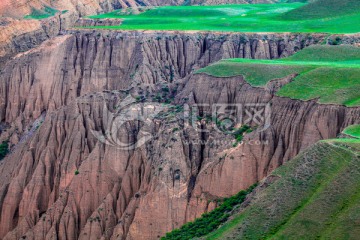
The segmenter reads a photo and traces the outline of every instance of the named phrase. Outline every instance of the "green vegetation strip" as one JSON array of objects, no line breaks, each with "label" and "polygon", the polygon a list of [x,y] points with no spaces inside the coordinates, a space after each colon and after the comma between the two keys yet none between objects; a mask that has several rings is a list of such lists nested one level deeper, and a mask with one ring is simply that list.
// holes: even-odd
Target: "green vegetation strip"
[{"label": "green vegetation strip", "polygon": [[256,185],[254,185],[247,189],[248,190],[241,191],[237,194],[229,198],[223,200],[222,204],[218,207],[212,211],[208,213],[204,213],[201,217],[192,222],[187,223],[180,228],[181,229],[176,229],[171,232],[166,234],[166,236],[161,238],[163,240],[177,240],[192,239],[198,237],[204,236],[208,234],[216,229],[223,223],[229,219],[230,213],[235,207],[244,202],[247,195],[252,192]]},{"label": "green vegetation strip", "polygon": [[130,14],[127,12],[119,11],[88,17],[93,19],[116,18],[124,19],[123,23],[118,26],[96,26],[87,28],[97,28],[131,30],[192,30],[215,31],[242,32],[303,32],[342,33],[355,33],[360,32],[360,5],[358,0],[319,0],[311,2],[307,5],[303,3],[257,4],[228,5],[206,6],[175,6],[155,7],[139,14]]},{"label": "green vegetation strip", "polygon": [[271,183],[254,197],[249,206],[241,212],[212,233],[203,238],[208,240],[215,239],[315,239],[345,239],[356,239],[360,232],[358,225],[360,218],[360,141],[346,141],[334,139],[319,142],[272,173],[273,179]]},{"label": "green vegetation strip", "polygon": [[229,77],[242,75],[247,82],[253,86],[260,87],[266,86],[269,81],[286,77],[295,74],[294,80],[280,89],[276,94],[279,96],[305,100],[318,99],[318,103],[331,104],[338,104],[350,107],[360,106],[360,75],[360,48],[351,46],[333,46],[324,45],[320,46],[312,46],[305,49],[290,57],[277,60],[232,59],[223,60],[197,71],[197,73],[205,73],[212,76],[219,77]]}]

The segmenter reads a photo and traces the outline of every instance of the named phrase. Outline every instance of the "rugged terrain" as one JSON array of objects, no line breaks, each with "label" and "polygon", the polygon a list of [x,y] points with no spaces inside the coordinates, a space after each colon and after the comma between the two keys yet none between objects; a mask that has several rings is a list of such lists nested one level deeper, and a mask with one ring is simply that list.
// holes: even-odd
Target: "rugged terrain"
[{"label": "rugged terrain", "polygon": [[[223,58],[234,57],[246,57],[267,59],[290,55],[295,51],[324,38],[321,34],[311,39],[303,35],[269,35],[270,40],[263,41],[261,34],[246,35],[248,42],[240,43],[244,36],[233,34],[176,34],[113,32],[95,33],[80,31],[44,42],[40,47],[18,55],[7,63],[1,78],[1,120],[9,124],[1,136],[4,140],[9,138],[13,150],[1,164],[1,236],[8,240],[25,236],[29,239],[39,239],[52,236],[62,238],[107,238],[154,239],[215,207],[211,200],[232,195],[260,180],[284,162],[296,156],[298,152],[319,140],[336,137],[346,126],[359,122],[360,109],[317,104],[313,101],[305,102],[276,97],[270,89],[253,88],[240,77],[219,79],[203,74],[192,75],[192,70]],[[112,117],[111,113],[129,91],[134,97],[143,96],[151,100],[166,84],[174,95],[173,105],[212,103],[268,103],[272,104],[271,126],[264,131],[246,135],[246,139],[257,140],[262,144],[245,144],[234,147],[232,137],[214,130],[213,123],[198,122],[203,128],[210,129],[208,134],[200,134],[190,126],[183,128],[184,120],[165,115],[153,120],[149,131],[156,137],[136,150],[119,150],[115,146],[105,145],[98,141],[92,131],[106,132]],[[147,127],[136,121],[127,125],[117,133],[126,144],[130,144],[140,137],[142,129]],[[188,146],[182,143],[187,141],[193,143]],[[230,140],[221,143],[221,138]],[[170,113],[178,111],[170,108]],[[174,129],[181,129],[173,134]]]},{"label": "rugged terrain", "polygon": [[[321,140],[335,138],[341,134],[354,134],[348,126],[360,123],[360,107],[337,104],[320,104],[318,99],[301,100],[278,96],[278,90],[296,80],[297,72],[277,78],[256,87],[242,74],[221,77],[196,71],[225,58],[276,59],[287,57],[309,46],[323,44],[345,44],[357,46],[360,41],[358,34],[333,35],[318,33],[234,33],[167,31],[113,31],[70,28],[79,16],[110,11],[117,8],[139,5],[158,5],[163,1],[107,1],[101,4],[97,2],[33,2],[24,6],[11,18],[2,18],[1,52],[3,60],[0,66],[0,143],[6,142],[11,150],[0,163],[0,239],[156,239],[215,208],[222,199],[233,195],[268,177],[255,191],[233,216],[234,220],[242,210],[252,216],[254,209],[279,211],[277,222],[260,221],[262,215],[244,219],[241,229],[214,233],[213,237],[233,237],[239,234],[246,236],[251,230],[248,221],[266,229],[259,234],[277,233],[279,237],[287,235],[278,228],[292,209],[298,209],[295,203],[284,208],[278,203],[283,198],[299,199],[302,191],[275,192],[290,179],[295,179],[294,185],[287,186],[292,190],[307,172],[315,173],[309,181],[328,175],[327,168],[334,167],[333,177],[337,176],[346,185],[345,173],[339,171],[356,163],[357,146]],[[254,115],[257,109],[267,112],[258,119],[250,117],[242,111],[236,111],[237,117],[242,117],[250,131],[233,134],[219,130],[218,119],[211,118],[211,106],[217,105],[240,105]],[[32,8],[41,8],[45,3],[59,10],[69,10],[41,20],[16,20],[21,16],[31,14]],[[315,191],[311,184],[304,193],[304,199]],[[90,20],[81,20],[78,25],[101,24]],[[339,162],[333,153],[338,150],[346,161]],[[223,1],[191,2],[185,4],[223,3]],[[103,20],[102,25],[114,24],[113,20]],[[263,238],[255,232],[252,236],[256,239]],[[12,6],[10,2],[4,1],[2,6]],[[287,162],[285,168],[273,171]],[[168,2],[168,4],[184,4],[184,2]],[[199,113],[191,112],[196,105]],[[253,207],[246,208],[250,201]]]},{"label": "rugged terrain", "polygon": [[233,221],[230,221],[217,231],[209,235],[206,239],[257,239],[268,237],[273,239],[294,238],[299,239],[303,238],[310,239],[324,238],[331,239],[356,239],[359,233],[357,222],[359,210],[359,195],[358,191],[359,177],[359,152],[360,140],[334,139],[319,142],[289,162],[272,173],[254,193],[248,198],[247,202],[234,211]]},{"label": "rugged terrain", "polygon": [[[359,211],[359,194],[358,190],[359,178],[359,155],[360,139],[343,139],[322,140],[277,169],[272,174],[262,181],[258,185],[251,193],[247,192],[246,198],[242,198],[242,203],[231,209],[229,220],[220,227],[202,239],[262,239],[266,238],[277,239],[316,239],[320,238],[333,239],[356,239],[359,233],[359,228],[357,222]],[[180,231],[174,231],[162,239],[189,239],[204,228],[201,224],[194,223],[189,225],[186,231],[184,226]],[[208,215],[200,218],[196,222],[207,221]]]}]

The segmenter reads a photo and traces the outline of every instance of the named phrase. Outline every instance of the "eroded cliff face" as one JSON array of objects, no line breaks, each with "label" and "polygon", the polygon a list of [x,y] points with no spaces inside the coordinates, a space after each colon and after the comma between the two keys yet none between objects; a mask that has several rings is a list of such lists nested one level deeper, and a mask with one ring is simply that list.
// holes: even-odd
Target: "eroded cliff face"
[{"label": "eroded cliff face", "polygon": [[45,41],[49,39],[62,34],[70,27],[72,27],[78,18],[77,14],[73,12],[68,12],[64,13],[58,13],[54,16],[43,20],[22,20],[11,18],[0,17],[0,68],[11,58],[18,53],[22,53],[38,46]]},{"label": "eroded cliff face", "polygon": [[[172,82],[177,79],[185,77],[196,68],[203,67],[222,58],[232,58],[236,57],[245,58],[270,59],[288,56],[306,46],[322,41],[326,36],[318,35],[310,38],[306,35],[286,35],[275,34],[261,35],[194,33],[183,34],[177,33],[161,33],[151,32],[147,33],[131,32],[104,32],[80,32],[55,38],[42,44],[39,48],[17,55],[14,60],[8,63],[1,77],[0,120],[8,122],[14,121],[21,115],[28,119],[35,119],[44,111],[51,111],[72,101],[76,98],[86,93],[102,90],[117,90],[146,84],[150,85],[162,82]],[[30,96],[33,101],[28,101]]]},{"label": "eroded cliff face", "polygon": [[[264,178],[274,169],[317,140],[335,137],[344,127],[359,122],[360,108],[346,108],[341,106],[319,105],[313,101],[303,102],[274,96],[277,84],[270,84],[265,88],[252,88],[242,77],[216,78],[201,74],[192,74],[193,70],[223,58],[234,57],[265,58],[275,58],[288,55],[299,49],[322,40],[325,36],[281,35],[239,35],[159,33],[102,32],[98,33],[81,32],[55,38],[24,54],[20,54],[12,61],[8,63],[0,78],[0,120],[8,126],[5,132],[1,132],[0,140],[11,137],[12,151],[0,164],[0,237],[6,239],[46,239],[50,238],[71,239],[156,239],[171,229],[176,228],[216,206],[213,200],[231,195]],[[208,106],[215,104],[269,104],[271,112],[268,127],[259,126],[255,121],[248,124],[259,129],[244,136],[244,144],[234,145],[234,136],[217,130],[215,122],[196,119],[195,124],[189,124],[186,113],[186,104],[209,104],[202,108],[202,117],[211,111]],[[149,111],[157,114],[145,121],[135,118],[124,123],[118,121],[118,116],[129,108],[134,117]],[[293,76],[278,80],[278,84],[286,84]],[[170,93],[173,100],[169,105],[163,104]],[[130,147],[144,139],[148,140],[137,148]],[[159,93],[167,95],[162,99],[156,99]],[[128,102],[129,94],[134,96],[135,100]],[[162,89],[164,85],[170,87],[164,93]]]}]

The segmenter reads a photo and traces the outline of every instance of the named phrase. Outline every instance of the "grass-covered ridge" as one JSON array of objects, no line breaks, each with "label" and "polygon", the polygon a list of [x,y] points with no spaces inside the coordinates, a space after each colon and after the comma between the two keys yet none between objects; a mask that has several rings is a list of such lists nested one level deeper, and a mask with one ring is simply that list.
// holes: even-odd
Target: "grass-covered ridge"
[{"label": "grass-covered ridge", "polygon": [[[174,6],[156,7],[145,11],[139,14],[124,14],[121,10],[118,11],[89,17],[94,19],[113,18],[119,18],[124,19],[123,23],[118,26],[97,26],[88,28],[98,28],[132,30],[192,30],[215,31],[246,32],[314,32],[337,33],[355,33],[360,32],[360,14],[360,7],[357,0],[316,0],[308,5],[304,3],[254,4],[230,5],[204,6]],[[325,14],[324,2],[329,2],[330,6],[351,6],[338,11],[335,8]],[[318,18],[313,17],[314,13],[318,13]]]},{"label": "grass-covered ridge", "polygon": [[44,6],[44,8],[40,9],[32,8],[32,10],[31,14],[24,17],[24,19],[34,19],[39,20],[43,19],[48,18],[55,15],[55,14],[59,12],[59,11],[55,9],[48,6]]},{"label": "grass-covered ridge", "polygon": [[350,136],[355,138],[360,139],[360,125],[353,125],[351,126],[350,126],[345,129],[344,129],[343,133]]},{"label": "grass-covered ridge", "polygon": [[257,193],[250,205],[232,219],[212,233],[203,238],[208,240],[219,239],[312,239],[357,239],[360,234],[360,228],[358,224],[360,220],[360,141],[333,139],[319,142],[272,173],[277,179],[266,188]]},{"label": "grass-covered ridge", "polygon": [[360,67],[360,48],[351,46],[333,46],[323,45],[321,46],[312,46],[305,49],[290,57],[276,60],[231,59],[223,60],[197,71],[197,73],[205,73],[212,76],[219,77],[227,77],[243,75],[246,81],[253,86],[260,87],[266,86],[269,81],[285,77],[293,74],[297,75],[292,81],[281,88],[276,94],[279,96],[305,100],[318,99],[318,103],[337,104],[344,105],[349,107],[360,106]]}]

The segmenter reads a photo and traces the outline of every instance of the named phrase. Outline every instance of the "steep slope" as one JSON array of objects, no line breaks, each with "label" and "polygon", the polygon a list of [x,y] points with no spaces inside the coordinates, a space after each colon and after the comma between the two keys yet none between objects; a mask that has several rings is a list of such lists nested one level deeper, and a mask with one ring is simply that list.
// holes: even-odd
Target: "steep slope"
[{"label": "steep slope", "polygon": [[[207,33],[203,34],[139,33],[113,32],[94,33],[85,31],[72,35],[67,35],[59,37],[45,43],[40,47],[24,54],[20,54],[7,64],[7,68],[3,71],[0,89],[1,94],[0,107],[1,105],[0,120],[8,122],[12,122],[20,116],[28,120],[33,120],[40,116],[41,112],[56,109],[70,102],[77,97],[93,91],[126,89],[137,84],[155,84],[161,82],[170,82],[187,76],[193,69],[205,66],[222,58],[239,57],[269,59],[292,55],[296,50],[323,40],[326,36],[321,34],[310,39],[305,35],[278,34],[267,35],[268,40],[262,40],[264,35],[252,34],[247,35],[227,34],[221,35]],[[29,95],[32,96],[33,101],[27,101]],[[18,126],[20,130],[24,126]]]},{"label": "steep slope", "polygon": [[204,239],[262,239],[266,238],[277,239],[287,239],[291,238],[302,239],[316,239],[320,238],[333,239],[341,239],[345,236],[350,239],[356,239],[360,231],[357,223],[360,217],[358,213],[359,206],[360,162],[359,156],[360,144],[359,140],[336,139],[319,142],[283,166],[273,172],[258,190],[249,198],[247,203],[234,212],[233,219]]}]

